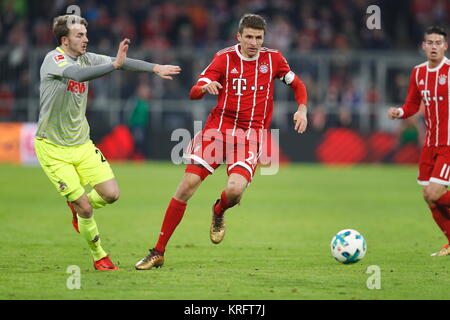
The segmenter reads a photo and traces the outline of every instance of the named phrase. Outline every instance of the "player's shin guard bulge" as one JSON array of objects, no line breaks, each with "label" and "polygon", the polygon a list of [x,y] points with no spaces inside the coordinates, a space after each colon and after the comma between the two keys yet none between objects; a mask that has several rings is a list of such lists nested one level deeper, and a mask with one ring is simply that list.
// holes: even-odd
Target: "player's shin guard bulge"
[{"label": "player's shin guard bulge", "polygon": [[88,245],[92,255],[95,261],[98,261],[107,256],[106,252],[102,249],[100,237],[98,230],[97,225],[93,217],[89,218],[83,218],[77,215],[80,233],[86,241]]},{"label": "player's shin guard bulge", "polygon": [[137,263],[134,267],[138,270],[149,270],[149,269],[162,267],[164,263],[164,253],[159,251],[155,249],[151,249],[149,255],[148,255]]}]

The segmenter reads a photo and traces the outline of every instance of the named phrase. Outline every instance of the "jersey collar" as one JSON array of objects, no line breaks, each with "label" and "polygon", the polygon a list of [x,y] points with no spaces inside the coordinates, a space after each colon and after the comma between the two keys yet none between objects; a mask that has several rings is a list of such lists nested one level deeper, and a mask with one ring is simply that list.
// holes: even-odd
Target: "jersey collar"
[{"label": "jersey collar", "polygon": [[64,50],[58,46],[55,50],[56,50],[62,54],[66,55],[68,57],[74,61],[77,61],[78,59],[79,58],[75,58],[71,56],[68,54],[66,54]]},{"label": "jersey collar", "polygon": [[427,63],[427,68],[428,72],[433,72],[438,70],[442,67],[444,63],[446,63],[448,59],[444,56],[441,62],[438,66],[434,68],[430,68],[429,65],[429,63]]},{"label": "jersey collar", "polygon": [[254,61],[258,59],[259,57],[260,52],[258,52],[258,53],[255,57],[251,58],[247,58],[242,55],[240,51],[239,44],[236,44],[235,46],[235,50],[237,54],[242,60],[247,61]]}]

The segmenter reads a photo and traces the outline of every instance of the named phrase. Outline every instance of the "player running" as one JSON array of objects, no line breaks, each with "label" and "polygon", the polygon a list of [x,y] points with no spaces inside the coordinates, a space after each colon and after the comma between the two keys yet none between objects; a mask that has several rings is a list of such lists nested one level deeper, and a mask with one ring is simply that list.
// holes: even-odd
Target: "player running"
[{"label": "player running", "polygon": [[[66,198],[73,215],[72,224],[87,242],[94,261],[94,267],[98,270],[118,270],[102,247],[99,232],[93,216],[93,208],[98,209],[119,199],[119,187],[109,164],[100,151],[92,142],[89,135],[90,129],[85,115],[87,102],[89,81],[108,74],[118,69],[140,72],[153,72],[165,79],[172,79],[171,75],[179,74],[180,70],[179,66],[160,65],[127,58],[127,53],[130,41],[126,38],[120,43],[116,58],[96,54],[87,52],[87,20],[71,14],[54,18],[53,30],[59,46],[47,54],[40,69],[40,110],[38,127],[35,139],[35,148],[38,159],[43,169],[60,194]],[[84,186],[88,184],[93,187],[87,194]]]},{"label": "player running", "polygon": [[399,108],[389,108],[388,117],[392,119],[404,119],[416,114],[423,103],[425,111],[426,135],[419,162],[419,175],[417,181],[419,185],[423,186],[423,195],[432,213],[433,218],[449,241],[440,250],[431,256],[445,256],[450,255],[450,194],[447,190],[450,180],[450,102],[449,98],[450,86],[450,60],[444,56],[448,46],[446,31],[439,27],[429,27],[425,33],[422,48],[428,61],[414,67],[410,79],[408,93],[405,104]]},{"label": "player running", "polygon": [[[212,207],[212,221],[210,231],[210,240],[217,245],[222,241],[225,231],[224,215],[225,211],[239,203],[243,194],[254,175],[262,145],[261,132],[269,127],[272,117],[273,107],[274,79],[278,78],[293,89],[298,108],[294,115],[295,130],[301,134],[305,131],[307,124],[306,108],[307,96],[306,89],[302,81],[291,71],[287,62],[279,51],[262,47],[267,23],[262,17],[252,14],[245,14],[240,21],[237,36],[238,44],[218,52],[211,63],[200,75],[196,85],[191,90],[190,99],[201,99],[206,93],[218,96],[218,105],[211,111],[203,131],[192,140],[185,154],[185,158],[191,161],[186,168],[184,176],[167,208],[158,241],[149,254],[135,265],[139,271],[163,266],[165,248],[172,234],[184,215],[187,203],[204,179],[225,161],[227,165],[228,180],[224,191]],[[214,150],[211,154],[208,150]]]}]

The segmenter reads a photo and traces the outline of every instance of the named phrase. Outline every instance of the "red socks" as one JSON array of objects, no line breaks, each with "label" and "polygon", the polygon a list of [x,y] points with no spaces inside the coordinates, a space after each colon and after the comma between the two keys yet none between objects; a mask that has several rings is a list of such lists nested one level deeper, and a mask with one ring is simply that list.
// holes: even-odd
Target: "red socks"
[{"label": "red socks", "polygon": [[214,209],[215,213],[218,214],[224,214],[226,210],[236,205],[239,202],[233,203],[229,202],[226,196],[225,192],[224,190],[221,194],[221,198],[219,202],[216,205]]},{"label": "red socks", "polygon": [[[164,252],[167,244],[173,233],[180,222],[181,221],[185,211],[187,203],[179,201],[172,197],[165,214],[159,238],[155,248],[157,251]],[[223,214],[227,209],[233,207],[238,203],[233,203],[229,202],[225,194],[224,190],[221,195],[221,199],[217,204],[214,209],[216,214]]]},{"label": "red socks", "polygon": [[448,243],[450,243],[450,218],[449,213],[447,208],[440,205],[435,205],[437,206],[429,206],[430,209],[432,213],[433,218],[448,240]]},{"label": "red socks", "polygon": [[163,253],[167,244],[174,231],[180,222],[184,214],[186,207],[187,203],[178,201],[174,198],[172,198],[166,211],[158,241],[155,247],[155,249]]}]

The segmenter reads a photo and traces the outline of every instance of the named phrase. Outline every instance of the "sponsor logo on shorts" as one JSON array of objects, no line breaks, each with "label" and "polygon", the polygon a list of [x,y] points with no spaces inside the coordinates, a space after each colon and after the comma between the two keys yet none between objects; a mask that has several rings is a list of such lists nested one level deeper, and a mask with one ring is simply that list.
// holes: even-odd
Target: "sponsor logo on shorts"
[{"label": "sponsor logo on shorts", "polygon": [[64,191],[67,187],[66,183],[65,183],[61,181],[58,182],[59,186],[59,189],[62,191]]}]

